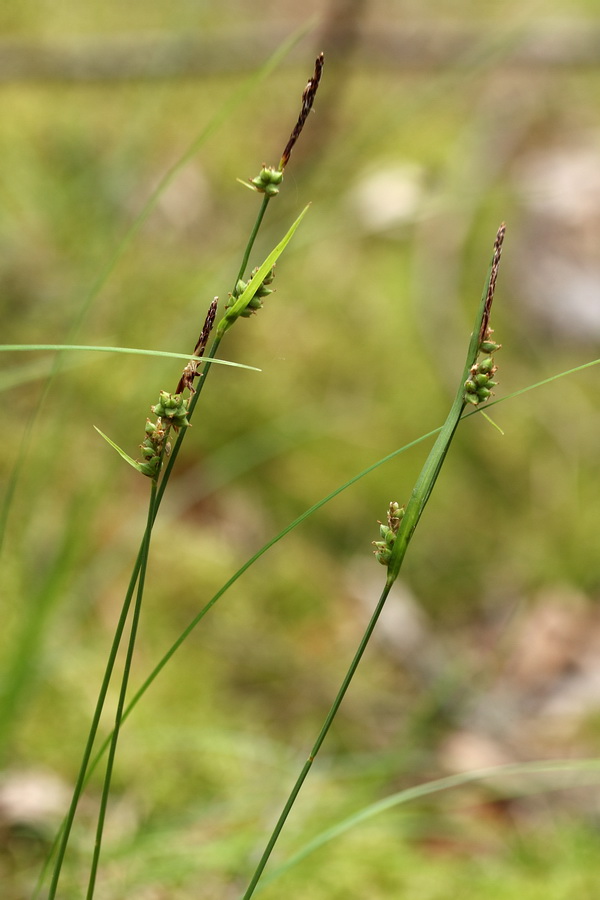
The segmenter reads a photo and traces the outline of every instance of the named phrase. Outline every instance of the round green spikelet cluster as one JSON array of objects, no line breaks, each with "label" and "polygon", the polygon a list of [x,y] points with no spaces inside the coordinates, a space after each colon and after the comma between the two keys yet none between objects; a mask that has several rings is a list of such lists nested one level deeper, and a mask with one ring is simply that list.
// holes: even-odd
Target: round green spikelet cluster
[{"label": "round green spikelet cluster", "polygon": [[498,384],[494,379],[497,367],[491,354],[500,349],[501,345],[487,338],[480,343],[480,353],[488,354],[472,366],[469,373],[469,377],[465,383],[465,392],[464,397],[465,401],[475,406],[489,399],[492,394],[492,388]]},{"label": "round green spikelet cluster", "polygon": [[[273,293],[273,289],[268,287],[273,281],[275,273],[275,265],[270,271],[262,282],[254,295],[240,315],[247,318],[263,307],[262,299]],[[252,270],[248,283],[241,279],[238,280],[228,306],[232,305],[242,294],[246,289],[258,271],[258,267]]]},{"label": "round green spikelet cluster", "polygon": [[165,391],[160,391],[158,403],[151,407],[153,413],[158,417],[156,423],[147,418],[145,429],[146,437],[140,446],[143,462],[139,464],[139,470],[145,475],[155,479],[159,473],[164,453],[169,451],[169,443],[165,444],[167,435],[171,427],[176,429],[189,425],[187,417],[189,400],[183,398],[182,394],[170,394]]},{"label": "round green spikelet cluster", "polygon": [[148,419],[145,427],[146,437],[141,446],[141,451],[144,461],[140,465],[140,471],[145,475],[154,479],[158,474],[160,468],[162,456],[162,450],[166,433],[163,427],[160,418],[155,424]]},{"label": "round green spikelet cluster", "polygon": [[283,179],[283,173],[281,170],[265,166],[255,178],[251,179],[250,183],[256,191],[267,194],[269,196],[273,196],[279,193],[279,186]]},{"label": "round green spikelet cluster", "polygon": [[187,418],[188,408],[188,400],[184,398],[182,394],[171,394],[165,391],[161,391],[159,395],[159,402],[151,408],[155,415],[164,420],[164,425],[178,428],[188,426],[189,422]]},{"label": "round green spikelet cluster", "polygon": [[382,565],[387,566],[391,558],[392,550],[394,545],[401,520],[404,515],[405,508],[400,506],[397,502],[391,501],[387,513],[387,525],[379,522],[381,540],[372,542],[375,548],[373,552],[376,558]]}]

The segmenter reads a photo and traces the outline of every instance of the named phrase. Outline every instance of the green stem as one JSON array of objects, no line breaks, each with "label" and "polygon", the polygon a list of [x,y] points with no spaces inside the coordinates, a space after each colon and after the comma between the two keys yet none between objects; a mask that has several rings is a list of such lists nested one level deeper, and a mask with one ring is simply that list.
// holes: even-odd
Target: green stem
[{"label": "green stem", "polygon": [[461,418],[465,405],[463,398],[465,376],[462,380],[454,402],[447,418],[428,456],[413,490],[397,534],[388,568],[387,584],[391,587],[398,575],[409,543],[432,491]]},{"label": "green stem", "polygon": [[471,367],[477,359],[482,335],[488,322],[499,258],[501,236],[499,231],[492,261],[482,296],[470,341],[464,368],[455,398],[445,423],[419,475],[397,533],[388,567],[388,574],[380,598],[313,747],[288,797],[242,900],[248,900],[253,894],[290,812],[342,702],[370,639],[390,591],[400,571],[410,541],[436,482],[465,406],[465,384]]},{"label": "green stem", "polygon": [[249,259],[251,251],[260,228],[271,197],[266,194],[264,194],[262,203],[256,220],[248,241],[242,260],[238,274],[235,282],[234,289],[238,281],[243,278]]},{"label": "green stem", "polygon": [[149,505],[147,522],[140,553],[141,558],[139,572],[136,600],[133,613],[130,633],[111,741],[108,756],[97,825],[96,838],[87,891],[86,900],[92,900],[94,892],[107,807],[115,758],[131,668],[142,603],[152,529],[156,514],[155,508],[157,497],[157,482],[153,479]]},{"label": "green stem", "polygon": [[132,573],[118,622],[116,627],[94,713],[70,805],[63,825],[48,896],[48,900],[54,900],[70,834],[80,797],[86,782],[86,774],[116,658],[141,565],[142,547],[140,547],[137,560]]},{"label": "green stem", "polygon": [[306,778],[330,728],[353,678],[379,618],[392,585],[391,583],[386,583],[376,607],[362,637],[359,645],[312,749],[295,783],[278,820],[242,900],[247,900],[252,896],[277,840]]},{"label": "green stem", "polygon": [[[239,271],[233,286],[232,294],[239,280],[243,278],[251,252],[262,223],[268,205],[271,198],[265,194],[247,243],[243,256]],[[157,499],[156,512],[159,507],[187,430],[187,428],[182,428],[171,452],[168,462],[161,480]],[[187,419],[191,418],[211,367],[212,363],[207,361],[204,364],[195,393],[191,397]],[[217,336],[213,341],[208,354],[210,358],[216,357],[222,337]]]},{"label": "green stem", "polygon": [[390,562],[387,579],[379,600],[317,738],[312,750],[295,783],[271,835],[242,900],[247,900],[252,896],[281,831],[343,700],[371,637],[393,584],[400,570],[410,540],[437,478],[464,407],[464,378],[448,417],[429,455],[418,479],[401,523],[401,529],[408,517],[409,522],[402,535],[400,529],[394,545],[394,554]]},{"label": "green stem", "polygon": [[[71,801],[59,838],[57,854],[47,900],[55,900],[59,879],[79,800],[86,782],[86,776],[118,650],[122,637],[138,577],[142,568],[146,538],[145,532],[132,572],[120,616],[116,627],[96,705]],[[150,508],[152,517],[150,527],[154,524],[167,485],[187,429],[182,427],[176,441]],[[268,203],[271,198],[265,195],[246,246],[239,272],[234,284],[243,276],[254,244],[265,214]],[[205,362],[196,391],[191,398],[188,419],[192,415],[211,367],[211,362]],[[215,357],[222,338],[216,338],[213,342],[208,355]]]}]

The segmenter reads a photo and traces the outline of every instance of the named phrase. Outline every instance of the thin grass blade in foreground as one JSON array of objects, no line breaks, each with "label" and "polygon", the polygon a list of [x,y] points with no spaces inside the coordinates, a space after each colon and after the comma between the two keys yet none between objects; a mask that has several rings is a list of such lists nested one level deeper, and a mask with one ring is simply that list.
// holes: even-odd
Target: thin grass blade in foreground
[{"label": "thin grass blade in foreground", "polygon": [[43,350],[58,351],[86,351],[127,354],[200,361],[201,362],[214,362],[221,365],[247,369],[255,371],[261,371],[255,367],[217,358],[201,357],[188,354],[174,352],[136,348],[88,345],[58,344],[26,344],[0,345],[0,352],[27,352]]},{"label": "thin grass blade in foreground", "polygon": [[529,778],[526,789],[511,794],[518,797],[533,793],[541,793],[551,790],[564,790],[584,784],[597,785],[600,772],[600,760],[588,759],[572,759],[570,760],[546,760],[521,763],[515,763],[475,770],[445,777],[402,790],[366,807],[322,832],[291,857],[271,874],[263,879],[256,893],[281,876],[313,852],[371,818],[397,806],[413,801],[422,797],[463,786],[474,782],[512,776],[521,776],[561,774],[594,776],[587,779],[578,778],[575,784],[548,784],[547,779],[540,784],[532,784]]},{"label": "thin grass blade in foreground", "polygon": [[496,370],[491,353],[501,348],[493,339],[489,323],[505,230],[502,224],[497,233],[492,260],[470,341],[464,368],[453,405],[415,485],[405,510],[396,503],[390,503],[387,525],[381,525],[382,541],[376,543],[376,557],[389,569],[382,593],[319,734],[286,802],[243,897],[247,900],[253,895],[274,847],[305,780],[334,720],[370,639],[391,589],[398,575],[411,539],[436,482],[453,437],[467,403],[477,406],[489,398],[494,385],[493,376]]}]

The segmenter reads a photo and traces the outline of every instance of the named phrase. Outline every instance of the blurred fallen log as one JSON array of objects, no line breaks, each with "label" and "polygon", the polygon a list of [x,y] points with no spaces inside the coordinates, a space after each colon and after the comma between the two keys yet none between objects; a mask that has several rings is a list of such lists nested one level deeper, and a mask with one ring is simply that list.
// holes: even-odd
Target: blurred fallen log
[{"label": "blurred fallen log", "polygon": [[[60,41],[6,38],[0,40],[0,84],[24,82],[110,82],[132,80],[159,80],[239,73],[252,70],[294,31],[294,25],[255,29],[249,27],[195,35],[151,34],[81,37]],[[341,25],[333,42],[343,48],[351,37],[359,63],[362,59],[369,68],[426,71],[453,67],[478,56],[488,48],[502,49],[502,64],[523,69],[596,66],[600,63],[600,26],[581,21],[544,22],[522,30],[508,29],[502,33],[485,28],[431,24],[365,26],[347,37]],[[287,56],[287,65],[305,59],[306,39]],[[334,38],[328,31],[327,41]]]}]

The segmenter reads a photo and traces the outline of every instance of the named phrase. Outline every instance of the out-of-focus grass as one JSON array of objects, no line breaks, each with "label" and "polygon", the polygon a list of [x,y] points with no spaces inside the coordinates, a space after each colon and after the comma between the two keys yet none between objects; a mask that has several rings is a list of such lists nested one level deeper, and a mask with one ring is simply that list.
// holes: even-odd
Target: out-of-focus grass
[{"label": "out-of-focus grass", "polygon": [[[442,422],[452,392],[497,224],[505,218],[509,227],[495,313],[502,393],[598,355],[592,339],[576,343],[530,326],[515,265],[524,213],[514,174],[523,155],[593,124],[600,77],[595,70],[512,72],[502,68],[513,13],[536,22],[540,8],[512,4],[490,35],[490,51],[442,72],[402,74],[370,68],[344,70],[333,52],[327,60],[323,90],[256,251],[257,262],[307,200],[314,206],[277,272],[276,291],[259,316],[241,324],[222,347],[224,355],[262,368],[262,374],[214,369],[156,531],[135,676],[141,680],[190,619],[245,558],[310,504],[377,458]],[[281,543],[237,584],[172,661],[126,726],[120,748],[105,873],[107,896],[235,897],[351,655],[367,614],[357,597],[368,598],[380,575],[369,548],[390,498],[405,501],[426,451],[417,447],[346,492]],[[478,416],[463,425],[406,565],[404,579],[430,619],[433,654],[441,646],[435,677],[421,680],[401,650],[380,645],[369,652],[345,704],[313,785],[301,801],[282,853],[374,797],[437,774],[444,735],[462,724],[463,696],[480,677],[483,697],[514,619],[536,593],[563,584],[594,599],[597,588],[597,375],[593,370],[497,408],[503,438]],[[52,771],[70,783],[79,757],[110,637],[143,524],[146,485],[99,440],[93,424],[135,454],[150,403],[180,377],[177,363],[114,357],[64,367],[37,422],[11,514],[2,563],[2,657],[9,667],[33,603],[40,614],[23,675],[25,688],[6,728],[5,770]],[[94,85],[14,85],[1,88],[0,242],[2,262],[2,342],[62,342],[83,301],[160,177],[239,84],[238,76],[195,81]],[[255,199],[234,181],[279,158],[316,45],[305,40],[307,65],[284,67],[226,123],[175,181],[113,271],[81,326],[78,341],[191,350],[210,299],[230,289],[241,245],[255,214]],[[386,818],[317,853],[262,894],[320,897],[592,897],[593,833],[579,807],[558,815],[541,837],[516,814],[491,823],[483,838],[471,814],[455,844],[455,819],[431,807]],[[223,25],[248,14],[235,4],[199,12],[184,4],[107,4],[84,8],[65,3],[43,18],[36,3],[3,10],[7,32],[46,37]],[[2,867],[20,898],[57,817],[50,822],[7,822]],[[378,171],[417,187],[416,202],[392,228],[369,226],[367,210],[380,208],[388,192],[374,186],[365,211],[354,192]],[[5,397],[3,472],[9,472],[43,383],[29,380]],[[82,850],[73,885],[84,868],[97,784],[93,782],[78,834]],[[508,622],[487,655],[477,647],[477,630],[491,620]],[[496,6],[459,3],[448,14],[457,18],[500,18]],[[598,17],[595,3],[544,10]],[[18,356],[1,360],[8,369],[24,364]],[[336,768],[346,765],[353,774],[340,782]],[[405,10],[386,11],[398,23]]]}]

